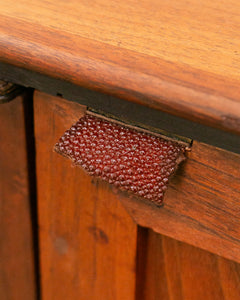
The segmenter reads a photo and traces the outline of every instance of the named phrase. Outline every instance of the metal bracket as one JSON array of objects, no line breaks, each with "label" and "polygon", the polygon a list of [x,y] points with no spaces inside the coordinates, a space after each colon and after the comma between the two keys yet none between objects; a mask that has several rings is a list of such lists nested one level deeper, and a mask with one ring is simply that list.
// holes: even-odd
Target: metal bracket
[{"label": "metal bracket", "polygon": [[13,83],[1,80],[0,81],[0,104],[2,104],[8,102],[12,100],[17,96],[22,93],[25,89],[25,88],[19,85],[17,85]]}]

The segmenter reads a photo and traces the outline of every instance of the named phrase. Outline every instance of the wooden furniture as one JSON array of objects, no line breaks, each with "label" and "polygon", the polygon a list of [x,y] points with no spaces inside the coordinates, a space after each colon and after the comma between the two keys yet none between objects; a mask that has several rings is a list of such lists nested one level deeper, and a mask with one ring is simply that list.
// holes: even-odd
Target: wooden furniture
[{"label": "wooden furniture", "polygon": [[[0,17],[0,78],[29,88],[9,103],[0,104],[0,152],[1,202],[0,299],[31,299],[58,300],[65,299],[129,299],[234,300],[240,297],[240,91],[239,20],[240,6],[238,1],[175,1],[110,1],[74,1],[64,2],[46,1],[6,0],[1,2]],[[173,178],[166,193],[163,207],[157,207],[141,199],[131,198],[126,194],[117,192],[109,185],[86,174],[83,170],[72,166],[70,161],[54,152],[53,147],[61,135],[84,114],[87,107],[122,120],[130,124],[144,126],[151,130],[161,130],[193,140],[192,150]]]},{"label": "wooden furniture", "polygon": [[0,131],[0,205],[0,299],[35,299],[36,293],[35,279],[36,269],[34,266],[34,254],[32,230],[32,226],[35,222],[31,222],[32,216],[30,206],[30,200],[32,192],[30,185],[31,181],[29,177],[29,173],[30,169],[28,163],[30,162],[27,158],[29,148],[27,147],[26,136],[31,126],[26,119],[27,112],[24,108],[26,102],[31,101],[31,95],[24,93],[13,101],[9,103],[1,104],[0,109],[0,118],[1,122]]}]

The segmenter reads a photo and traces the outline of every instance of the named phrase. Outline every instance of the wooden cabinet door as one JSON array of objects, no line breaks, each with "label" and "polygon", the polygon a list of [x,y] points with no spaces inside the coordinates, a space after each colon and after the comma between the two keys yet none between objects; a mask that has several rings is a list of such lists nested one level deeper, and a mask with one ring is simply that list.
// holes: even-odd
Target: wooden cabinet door
[{"label": "wooden cabinet door", "polygon": [[[120,299],[207,300],[235,300],[240,294],[240,265],[225,258],[231,258],[240,261],[240,244],[238,234],[240,230],[238,202],[240,176],[237,164],[240,160],[239,156],[235,156],[219,150],[213,153],[211,147],[196,143],[187,166],[181,169],[169,187],[163,207],[158,208],[142,200],[130,199],[125,195],[116,193],[109,185],[88,175],[80,168],[73,166],[69,160],[55,153],[53,147],[63,133],[84,114],[85,108],[79,104],[35,91],[34,105],[37,170],[38,211],[39,217],[41,287],[43,300],[79,299],[106,300]],[[221,161],[221,165],[212,165],[212,157]],[[232,178],[233,192],[229,194],[231,188],[228,184]],[[235,207],[235,215],[230,211]],[[226,257],[222,258],[216,254]],[[213,254],[205,250],[210,250]]]},{"label": "wooden cabinet door", "polygon": [[30,104],[32,95],[25,94],[17,97],[9,103],[0,104],[0,300],[32,300],[36,299],[36,295],[35,274],[36,270],[34,266],[34,250],[32,231],[31,196],[31,191],[29,183],[29,173],[28,138],[32,139],[34,136],[27,136],[26,127],[29,125],[27,113],[25,109],[27,103]]},{"label": "wooden cabinet door", "polygon": [[141,274],[139,285],[142,288],[138,290],[138,297],[135,299],[150,300],[156,300],[160,299],[167,300],[230,300],[239,299],[240,291],[240,264],[196,247],[190,245],[156,233],[151,230],[141,228],[143,237],[142,246],[142,251],[139,255],[138,263]]}]

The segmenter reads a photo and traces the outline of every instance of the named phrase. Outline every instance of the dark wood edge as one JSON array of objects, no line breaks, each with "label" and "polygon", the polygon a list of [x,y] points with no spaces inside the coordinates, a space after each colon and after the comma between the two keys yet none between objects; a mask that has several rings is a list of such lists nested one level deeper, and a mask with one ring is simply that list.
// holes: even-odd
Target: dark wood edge
[{"label": "dark wood edge", "polygon": [[144,127],[135,126],[117,119],[111,118],[108,117],[94,112],[90,110],[88,110],[87,109],[86,114],[94,116],[105,120],[111,122],[115,123],[121,126],[123,126],[142,132],[156,136],[163,139],[168,140],[175,142],[177,142],[183,146],[184,146],[186,151],[190,151],[192,140],[183,137],[177,136],[173,136],[173,134],[170,138],[168,135],[168,133],[161,132],[157,132],[153,130],[149,130],[144,128]]},{"label": "dark wood edge", "polygon": [[187,120],[165,112],[128,101],[102,93],[87,89],[71,83],[53,78],[45,75],[0,62],[0,79],[7,80],[26,87],[31,87],[46,93],[56,96],[56,95],[75,102],[85,105],[96,112],[111,118],[120,120],[125,123],[127,123],[153,131],[160,132],[166,131],[164,134],[174,138],[178,136],[184,137],[191,140],[195,140],[237,153],[240,153],[240,139],[239,135]]}]

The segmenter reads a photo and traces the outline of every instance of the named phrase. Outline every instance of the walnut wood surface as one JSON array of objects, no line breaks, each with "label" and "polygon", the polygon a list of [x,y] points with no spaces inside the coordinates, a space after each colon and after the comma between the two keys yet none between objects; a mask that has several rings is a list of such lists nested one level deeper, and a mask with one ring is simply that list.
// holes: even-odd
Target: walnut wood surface
[{"label": "walnut wood surface", "polygon": [[35,273],[34,262],[32,232],[30,202],[30,193],[29,191],[26,140],[24,108],[24,96],[19,96],[11,102],[0,105],[0,202],[0,299],[5,300],[32,300],[36,299]]},{"label": "walnut wood surface", "polygon": [[35,1],[22,0],[18,1],[7,0],[1,1],[0,24],[0,61],[12,64],[54,77],[69,81],[82,86],[114,95],[202,123],[240,134],[240,58],[239,54],[240,34],[240,24],[239,20],[240,2],[236,0],[211,1],[185,0],[162,1],[154,0],[136,1],[108,1],[104,0],[90,1],[72,1],[62,2],[33,0]]},{"label": "walnut wood surface", "polygon": [[137,227],[122,205],[107,184],[94,180],[81,169],[76,167],[72,167],[70,160],[63,157],[53,151],[54,145],[63,132],[79,119],[84,112],[85,108],[77,104],[36,92],[35,97],[35,127],[37,158],[37,174],[38,202],[40,233],[40,255],[42,300],[89,299],[109,300],[116,299],[135,299],[135,263],[137,231]]},{"label": "walnut wood surface", "polygon": [[143,261],[138,263],[145,264],[143,275],[141,299],[146,300],[162,299],[163,300],[184,300],[188,299],[201,300],[231,300],[238,299],[240,294],[240,265],[235,262],[228,260],[195,247],[189,245],[155,233],[149,229],[145,240],[146,246],[145,256],[142,256]]},{"label": "walnut wood surface", "polygon": [[[164,206],[159,208],[141,199],[131,198],[126,194],[117,192],[116,196],[124,205],[137,224],[146,227],[151,228],[157,232],[191,244],[217,254],[240,262],[240,211],[239,207],[240,191],[240,174],[239,170],[240,160],[240,155],[235,154],[200,143],[194,141],[192,150],[188,155],[187,159],[180,167],[172,179],[164,199]],[[55,111],[57,116],[61,116],[61,122],[65,122],[54,137],[56,138],[51,140],[53,146],[67,127],[79,118],[83,111],[79,111],[79,104],[68,102],[42,93],[38,93],[36,98],[45,99],[40,101],[46,105],[46,111]],[[46,113],[41,113],[36,122],[36,126],[41,127],[48,123],[49,130],[55,130],[56,122],[52,121],[54,125],[49,125],[52,123],[40,120]],[[48,158],[49,163],[52,159],[56,159],[54,155]],[[110,185],[109,187],[113,194],[116,192]],[[74,169],[73,167],[72,172],[81,172]],[[39,175],[41,179],[44,175]],[[41,107],[42,112],[45,109]],[[43,159],[41,159],[41,167]]]},{"label": "walnut wood surface", "polygon": [[[165,198],[164,206],[159,208],[140,199],[132,198],[127,194],[117,191],[107,184],[92,178],[79,168],[71,166],[71,161],[53,152],[53,146],[63,132],[79,119],[86,109],[76,103],[68,102],[63,99],[35,92],[35,126],[37,157],[38,201],[40,231],[41,281],[43,299],[144,299],[184,300],[191,299],[213,299],[228,300],[237,299],[239,292],[240,250],[239,232],[240,228],[239,202],[240,188],[240,177],[239,170],[240,156],[202,144],[195,142],[188,158],[172,179]],[[158,235],[159,232],[177,240]],[[188,245],[178,241],[184,241],[199,248]],[[144,226],[152,229],[144,229],[136,225]],[[225,259],[211,253],[220,254]],[[231,258],[237,262],[231,261],[225,258]]]}]

